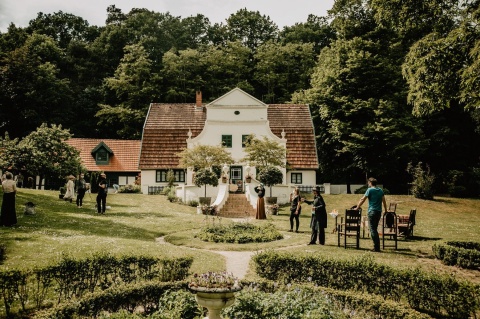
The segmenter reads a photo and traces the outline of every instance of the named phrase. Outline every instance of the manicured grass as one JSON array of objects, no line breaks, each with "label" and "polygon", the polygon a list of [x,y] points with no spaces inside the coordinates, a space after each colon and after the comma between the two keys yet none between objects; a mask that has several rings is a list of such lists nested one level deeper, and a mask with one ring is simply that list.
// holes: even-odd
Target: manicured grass
[{"label": "manicured grass", "polygon": [[[289,207],[281,207],[278,215],[268,217],[267,221],[248,220],[252,223],[273,223],[283,234],[285,239],[268,243],[237,244],[211,243],[194,238],[194,234],[206,223],[204,216],[196,214],[196,208],[168,202],[165,196],[133,194],[108,194],[107,205],[112,206],[104,216],[96,214],[94,208],[95,194],[86,194],[84,208],[79,209],[74,205],[58,199],[58,192],[21,189],[17,195],[17,207],[18,225],[13,228],[0,227],[0,242],[6,244],[7,258],[0,268],[13,268],[41,266],[57,261],[64,253],[79,257],[89,256],[95,252],[109,252],[116,255],[131,254],[141,254],[159,256],[193,256],[192,273],[226,269],[224,257],[207,250],[219,251],[228,250],[258,251],[266,249],[281,249],[297,254],[327,254],[336,258],[349,258],[369,253],[379,262],[399,267],[419,267],[452,274],[480,284],[480,272],[445,266],[433,258],[431,246],[436,242],[450,240],[480,241],[480,213],[478,209],[480,200],[438,197],[433,201],[418,200],[410,196],[387,195],[387,202],[398,202],[397,214],[407,214],[413,208],[417,209],[417,222],[413,238],[409,240],[399,240],[398,250],[387,249],[378,254],[369,252],[373,245],[370,238],[361,239],[360,250],[338,248],[336,234],[332,234],[334,219],[329,217],[325,246],[307,246],[310,235],[310,207],[304,203],[300,223],[300,233],[289,233]],[[357,203],[361,195],[324,195],[328,212],[336,208],[340,213]],[[23,216],[23,206],[28,200],[37,204],[37,214],[33,216]],[[230,219],[222,218],[220,223],[231,223]],[[255,278],[251,271],[247,277]],[[168,244],[162,243],[163,238]]]}]

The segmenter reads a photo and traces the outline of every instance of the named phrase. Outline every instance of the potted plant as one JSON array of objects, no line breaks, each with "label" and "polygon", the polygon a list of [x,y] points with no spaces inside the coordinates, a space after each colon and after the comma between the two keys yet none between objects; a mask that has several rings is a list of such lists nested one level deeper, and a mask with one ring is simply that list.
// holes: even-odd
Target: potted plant
[{"label": "potted plant", "polygon": [[188,285],[189,289],[195,294],[195,299],[199,305],[208,309],[208,315],[204,318],[213,319],[221,319],[220,313],[222,309],[231,305],[235,299],[235,292],[239,291],[243,288],[238,284],[238,280],[232,273],[222,272],[208,272],[203,274],[195,274]]},{"label": "potted plant", "polygon": [[200,204],[205,205],[203,204],[210,205],[211,198],[207,198],[206,195],[206,185],[211,185],[215,187],[218,186],[218,178],[216,174],[210,170],[208,169],[201,169],[196,172],[195,179],[195,185],[199,187],[204,186],[204,192],[205,196],[202,198],[201,196],[199,199]]},{"label": "potted plant", "polygon": [[249,175],[247,175],[245,179],[246,179],[246,183],[251,183],[251,181],[252,177]]},{"label": "potted plant", "polygon": [[278,204],[274,203],[276,204],[269,205],[271,206],[269,207],[271,212],[273,215],[277,215],[278,214],[278,210],[279,208]]}]

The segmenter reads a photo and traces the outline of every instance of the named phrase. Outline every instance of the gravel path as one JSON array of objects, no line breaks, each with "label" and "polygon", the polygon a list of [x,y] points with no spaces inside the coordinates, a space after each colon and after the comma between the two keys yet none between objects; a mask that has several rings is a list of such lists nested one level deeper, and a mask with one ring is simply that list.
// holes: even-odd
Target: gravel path
[{"label": "gravel path", "polygon": [[250,251],[218,251],[219,254],[223,255],[226,259],[226,271],[233,273],[233,275],[239,279],[243,279],[248,271],[249,265],[251,258],[256,252]]},{"label": "gravel path", "polygon": [[[226,271],[233,273],[234,276],[240,279],[244,278],[248,270],[251,257],[257,252],[251,251],[221,251],[205,250],[213,253],[217,253],[225,257],[226,261]],[[164,237],[160,237],[155,240],[160,244],[164,244],[171,245],[165,241]],[[191,248],[190,249],[200,250],[202,249]]]}]

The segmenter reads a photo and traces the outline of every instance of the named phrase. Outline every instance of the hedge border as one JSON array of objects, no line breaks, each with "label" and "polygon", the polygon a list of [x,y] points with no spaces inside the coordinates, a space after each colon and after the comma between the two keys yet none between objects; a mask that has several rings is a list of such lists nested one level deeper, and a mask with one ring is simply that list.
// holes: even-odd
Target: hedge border
[{"label": "hedge border", "polygon": [[466,241],[448,241],[443,244],[433,244],[432,249],[433,253],[437,259],[441,260],[443,264],[447,265],[452,266],[456,265],[462,268],[469,269],[480,270],[480,243],[476,242]]},{"label": "hedge border", "polygon": [[[51,318],[64,319],[83,317],[97,317],[102,311],[115,312],[122,310],[132,312],[142,306],[147,314],[154,312],[159,308],[159,297],[168,290],[188,290],[188,281],[166,283],[153,281],[128,286],[116,287],[96,293],[91,294],[76,302],[66,302],[50,309],[38,312],[33,319],[47,319]],[[423,314],[403,304],[391,301],[386,301],[382,298],[375,295],[361,294],[349,291],[343,291],[322,287],[310,287],[314,292],[327,296],[333,301],[345,308],[359,309],[375,316],[385,319],[432,319],[429,315]],[[286,287],[269,280],[252,281],[242,280],[242,285],[251,286],[265,292],[273,292]],[[305,285],[297,285],[301,287]]]},{"label": "hedge border", "polygon": [[418,268],[399,270],[388,266],[375,263],[370,255],[346,260],[329,258],[319,255],[294,255],[284,252],[277,252],[269,250],[258,254],[253,257],[257,274],[263,278],[284,283],[311,282],[319,286],[342,290],[351,290],[363,293],[376,294],[387,300],[400,301],[408,303],[410,307],[423,313],[427,313],[435,317],[464,319],[480,309],[480,286],[464,281],[457,280],[453,275],[441,275],[436,273],[423,271]]}]

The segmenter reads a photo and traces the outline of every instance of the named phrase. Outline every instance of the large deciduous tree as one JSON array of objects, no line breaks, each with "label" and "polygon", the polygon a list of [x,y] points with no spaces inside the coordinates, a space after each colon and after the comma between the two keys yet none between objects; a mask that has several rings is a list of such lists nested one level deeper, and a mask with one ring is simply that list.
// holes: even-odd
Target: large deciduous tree
[{"label": "large deciduous tree", "polygon": [[180,159],[179,166],[185,168],[191,168],[195,170],[203,169],[207,169],[211,170],[214,166],[221,166],[225,164],[230,164],[235,163],[230,153],[226,151],[225,147],[210,145],[195,145],[194,147],[185,149],[181,152],[177,154]]},{"label": "large deciduous tree", "polygon": [[246,140],[244,151],[246,155],[242,160],[250,165],[255,167],[260,170],[267,167],[286,167],[286,148],[275,141],[268,138],[269,137],[264,136],[260,139],[252,135]]},{"label": "large deciduous tree", "polygon": [[313,47],[316,54],[320,53],[321,49],[329,45],[332,41],[336,39],[336,35],[333,29],[330,25],[326,17],[320,17],[310,14],[308,17],[306,22],[302,23],[296,23],[292,26],[285,26],[279,35],[279,41],[282,43],[309,43],[313,44]]},{"label": "large deciduous tree", "polygon": [[253,52],[262,44],[270,40],[276,39],[278,35],[278,27],[275,23],[271,21],[270,17],[263,15],[257,11],[250,11],[244,8],[229,16],[227,20],[227,27],[229,39],[234,41],[239,40]]},{"label": "large deciduous tree", "polygon": [[[479,180],[474,172],[478,169],[480,153],[477,146],[480,135],[480,100],[478,92],[480,88],[479,58],[480,34],[477,26],[479,21],[480,11],[480,6],[478,2],[469,4],[456,20],[457,24],[450,30],[435,31],[426,35],[412,46],[406,56],[403,66],[403,72],[409,87],[408,100],[413,106],[414,115],[425,119],[426,124],[424,129],[430,139],[429,152],[425,154],[424,162],[428,163],[438,178],[436,188],[442,191],[449,191],[444,187],[452,182],[451,175],[458,175],[458,171],[466,176],[465,180]],[[473,189],[470,182],[462,184],[458,179],[458,186]]]},{"label": "large deciduous tree", "polygon": [[102,105],[100,110],[96,115],[99,120],[99,125],[103,127],[105,131],[115,130],[115,132],[119,137],[126,138],[139,138],[143,122],[150,102],[158,96],[156,84],[158,83],[158,74],[152,73],[151,67],[152,63],[144,49],[141,45],[133,45],[125,47],[125,54],[115,73],[114,77],[110,77],[105,80],[107,88],[115,92],[118,103],[112,106],[106,105]]},{"label": "large deciduous tree", "polygon": [[2,126],[2,133],[8,131],[12,137],[24,136],[44,122],[64,123],[70,117],[71,97],[71,91],[69,87],[69,80],[61,77],[59,66],[63,59],[63,54],[53,40],[45,35],[33,34],[27,38],[24,44],[17,49],[6,54],[0,65],[0,98]]},{"label": "large deciduous tree", "polygon": [[268,103],[284,103],[291,100],[291,96],[295,91],[305,89],[309,87],[309,81],[315,62],[315,54],[312,43],[290,43],[283,45],[273,42],[269,42],[259,47],[254,57],[257,62],[255,68],[254,78],[258,83],[258,87],[257,92],[261,94],[262,100]]},{"label": "large deciduous tree", "polygon": [[1,154],[1,162],[18,168],[25,167],[28,173],[42,178],[51,178],[56,179],[64,177],[70,174],[76,174],[82,170],[82,166],[78,150],[65,142],[72,137],[69,130],[63,129],[61,125],[51,125],[50,127],[44,123],[34,131],[19,141],[18,144],[14,143],[6,137],[2,142],[3,146],[8,147]]},{"label": "large deciduous tree", "polygon": [[405,87],[398,61],[399,51],[395,45],[396,37],[390,42],[383,37],[390,32],[375,24],[373,12],[365,1],[355,0],[336,1],[332,12],[334,18],[333,25],[339,37],[331,46],[322,50],[312,77],[312,89],[295,95],[294,100],[312,104],[312,112],[316,118],[321,171],[324,175],[334,172],[334,176],[343,176],[348,186],[351,181],[350,176],[357,176],[354,181],[358,181],[359,172],[376,175],[395,184],[405,178],[404,170],[409,160],[417,157],[424,147],[421,130],[417,127],[422,123],[411,115],[405,99]]}]

